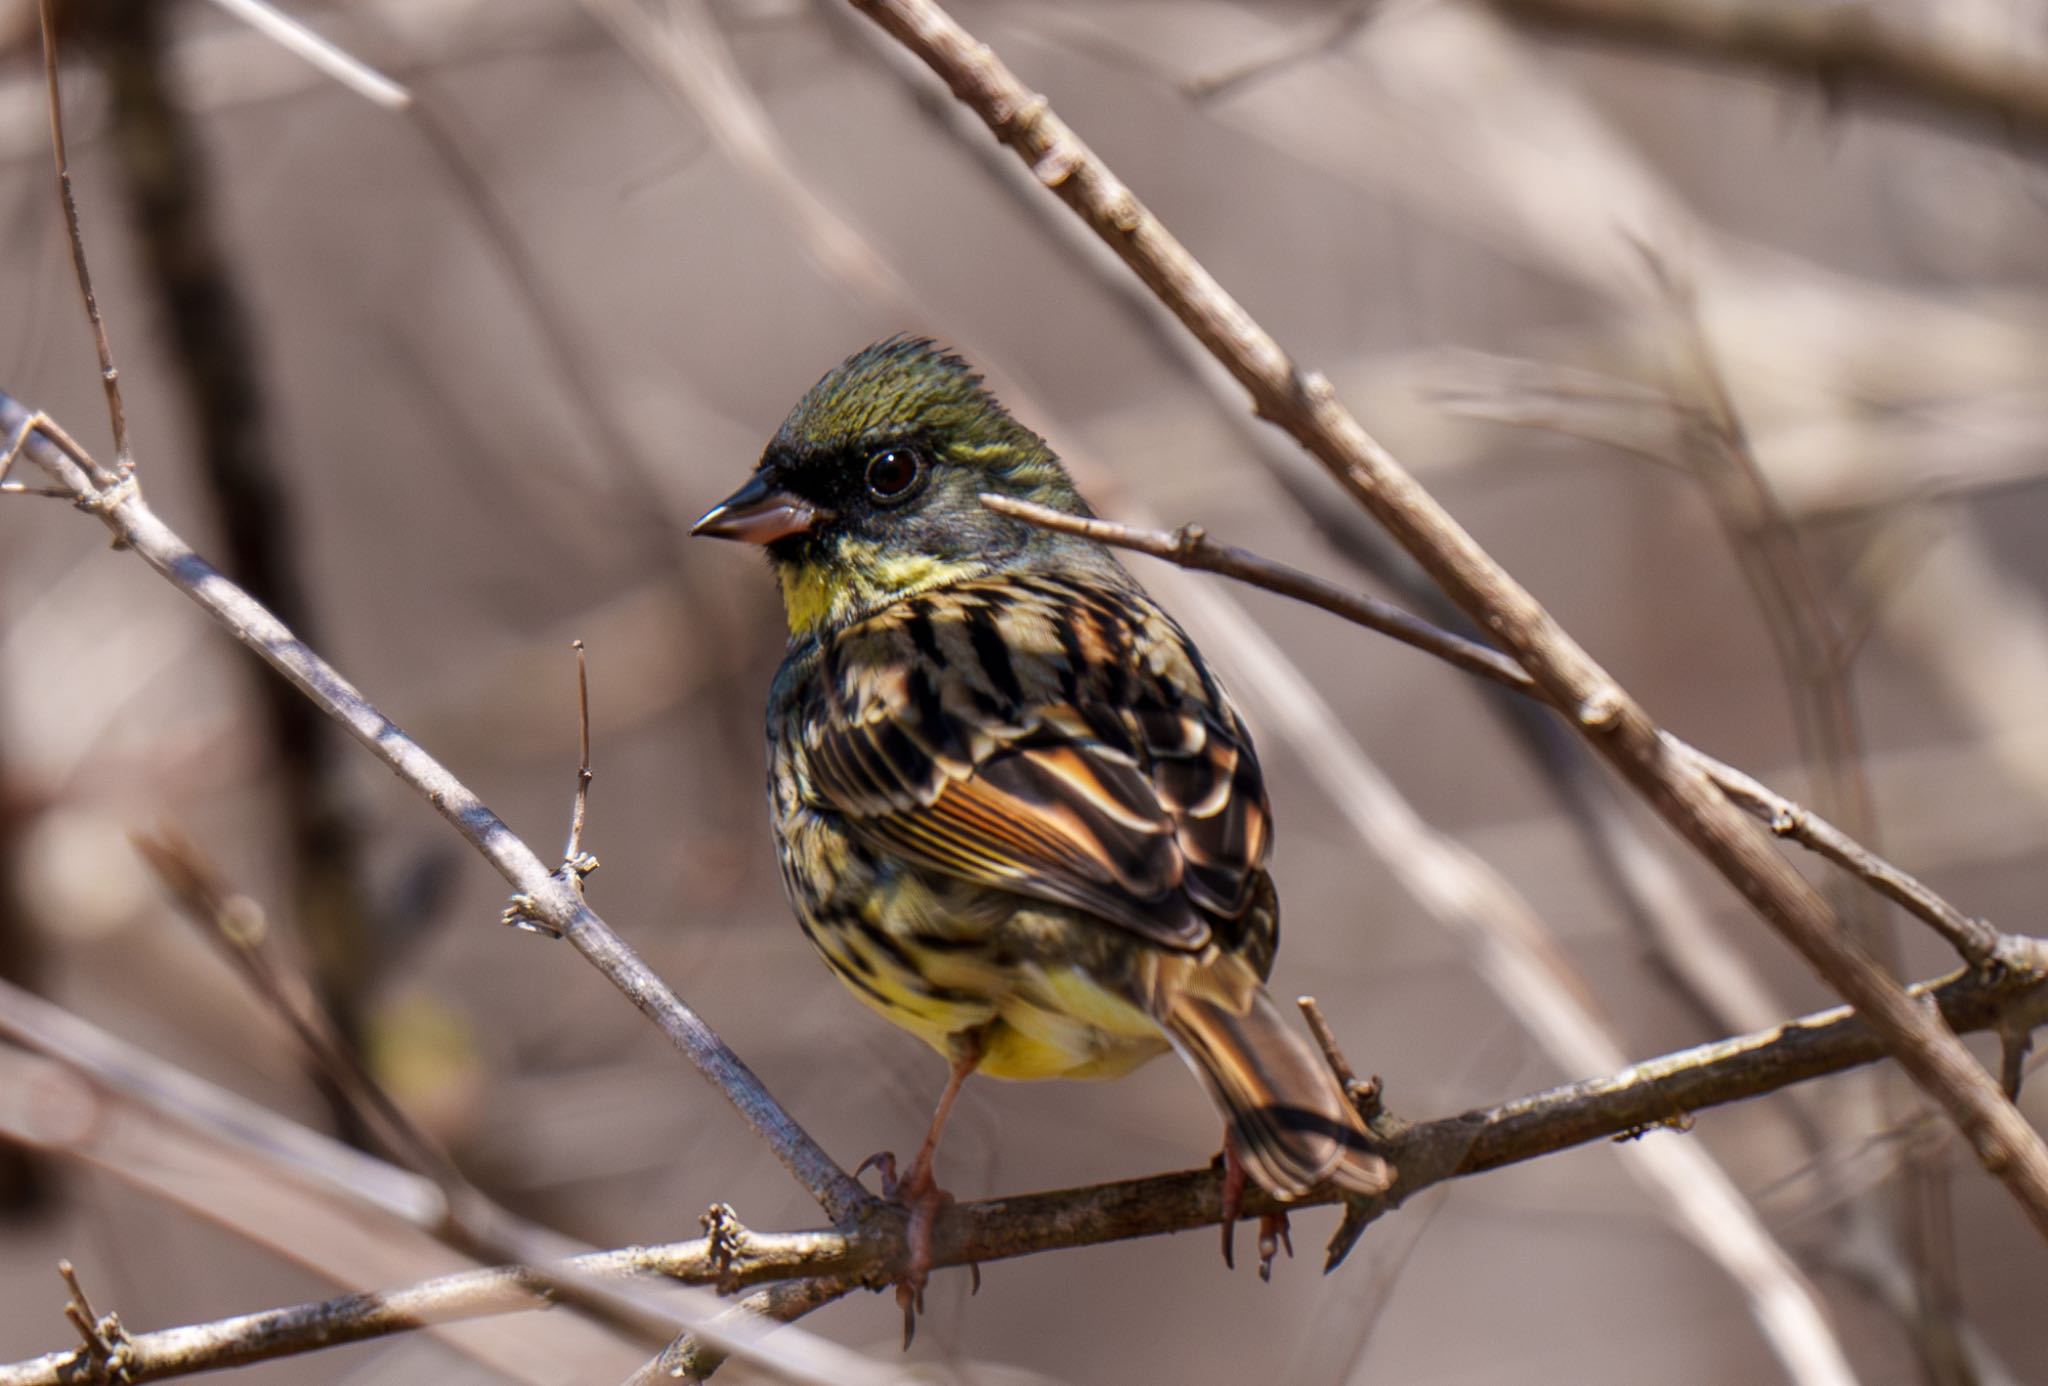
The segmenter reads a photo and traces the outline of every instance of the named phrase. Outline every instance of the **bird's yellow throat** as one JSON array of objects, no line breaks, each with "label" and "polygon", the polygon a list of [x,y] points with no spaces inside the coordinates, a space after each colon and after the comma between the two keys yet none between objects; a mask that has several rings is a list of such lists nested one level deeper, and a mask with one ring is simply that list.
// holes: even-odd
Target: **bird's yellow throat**
[{"label": "bird's yellow throat", "polygon": [[843,548],[831,561],[781,565],[779,572],[790,633],[800,637],[887,603],[938,586],[980,575],[987,566],[981,558],[949,561],[928,555],[890,554],[871,549],[849,554]]}]

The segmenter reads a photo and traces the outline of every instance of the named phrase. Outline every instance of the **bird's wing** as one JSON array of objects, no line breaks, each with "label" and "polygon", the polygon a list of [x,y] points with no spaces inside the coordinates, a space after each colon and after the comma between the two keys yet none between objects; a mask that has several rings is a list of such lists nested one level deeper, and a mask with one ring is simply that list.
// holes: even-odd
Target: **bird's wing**
[{"label": "bird's wing", "polygon": [[1179,629],[1138,592],[1076,579],[1008,576],[910,599],[844,633],[824,651],[799,723],[808,795],[860,838],[931,870],[1082,909],[1164,948],[1195,951],[1242,917],[1253,900],[1270,841],[1262,779],[1242,722]]}]

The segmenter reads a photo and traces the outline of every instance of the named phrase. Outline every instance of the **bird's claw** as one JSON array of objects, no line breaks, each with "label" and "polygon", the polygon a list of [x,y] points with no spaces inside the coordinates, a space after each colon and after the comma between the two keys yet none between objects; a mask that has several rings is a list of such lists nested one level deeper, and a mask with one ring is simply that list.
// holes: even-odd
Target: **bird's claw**
[{"label": "bird's claw", "polygon": [[892,1151],[877,1151],[866,1158],[854,1169],[853,1176],[856,1180],[871,1167],[879,1171],[882,1194],[887,1201],[899,1202],[896,1158]]},{"label": "bird's claw", "polygon": [[1281,1211],[1262,1215],[1258,1242],[1259,1258],[1258,1274],[1262,1282],[1270,1283],[1272,1264],[1278,1251],[1284,1248],[1289,1258],[1294,1256],[1287,1213]]},{"label": "bird's claw", "polygon": [[[932,1268],[934,1231],[938,1214],[954,1202],[953,1195],[938,1187],[928,1164],[922,1162],[899,1179],[894,1152],[882,1151],[869,1156],[853,1171],[856,1178],[871,1168],[878,1170],[884,1198],[903,1207],[909,1214],[905,1235],[907,1249],[903,1275],[896,1285],[896,1300],[904,1315],[903,1347],[907,1350],[913,1341],[917,1316],[925,1312],[924,1293]],[[970,1265],[973,1293],[980,1289],[979,1265]]]},{"label": "bird's claw", "polygon": [[1234,1237],[1235,1225],[1241,1215],[1243,1199],[1247,1178],[1245,1168],[1237,1158],[1227,1135],[1220,1157],[1223,1173],[1221,1191],[1221,1249],[1226,1268],[1234,1270]]}]

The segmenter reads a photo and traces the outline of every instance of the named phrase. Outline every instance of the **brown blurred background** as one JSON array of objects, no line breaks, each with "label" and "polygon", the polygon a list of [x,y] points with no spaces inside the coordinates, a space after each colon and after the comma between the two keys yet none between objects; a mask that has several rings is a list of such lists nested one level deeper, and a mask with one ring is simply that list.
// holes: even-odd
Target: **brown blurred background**
[{"label": "brown blurred background", "polygon": [[[812,958],[781,901],[760,801],[759,713],[783,637],[773,584],[751,555],[683,538],[689,520],[737,483],[800,391],[849,350],[904,328],[957,345],[1067,457],[1106,513],[1181,522],[1359,583],[1377,564],[1343,498],[1271,442],[1092,249],[854,15],[830,4],[364,0],[292,11],[413,91],[411,111],[380,110],[207,4],[162,5],[160,48],[77,5],[64,74],[79,195],[147,492],[166,519],[238,578],[267,565],[330,658],[546,855],[564,833],[577,746],[572,638],[588,643],[593,705],[592,900],[842,1161],[914,1143],[943,1075],[930,1052],[859,1007]],[[1524,31],[1480,4],[976,3],[953,7],[1072,123],[1303,364],[1326,371],[1367,424],[1669,727],[1795,795],[1822,798],[1771,623],[1745,576],[1759,530],[1722,506],[1696,421],[1718,375],[1848,639],[1877,838],[1966,910],[2030,933],[2048,848],[2048,492],[2047,182],[2026,136],[1728,67]],[[687,1237],[715,1199],[760,1229],[814,1225],[817,1211],[687,1065],[569,947],[497,926],[505,885],[371,759],[296,725],[254,664],[191,606],[60,504],[0,502],[0,973],[162,1058],[322,1130],[337,1121],[276,1018],[169,905],[127,835],[173,823],[269,914],[381,1078],[476,1183],[510,1207],[598,1247]],[[1291,733],[1273,691],[1312,689],[1418,815],[1526,898],[1623,1054],[1645,1057],[1739,1029],[1679,989],[1597,847],[1621,839],[1749,972],[1749,1001],[1780,1017],[1829,1004],[1821,985],[1661,829],[1459,673],[1308,611],[1233,589],[1281,657],[1237,640],[1184,579],[1134,559],[1252,706],[1274,794],[1287,928],[1274,990],[1314,993],[1399,1113],[1431,1117],[1584,1075],[1536,1043],[1411,878],[1365,845],[1333,787],[1345,759]],[[1305,1213],[1271,1286],[1223,1269],[1208,1233],[1047,1256],[939,1276],[911,1362],[934,1378],[1006,1380],[996,1365],[1066,1382],[1723,1382],[1786,1376],[1738,1289],[1604,1146],[1436,1190],[1376,1226],[1339,1274],[1317,1276],[1330,1213]],[[2042,1247],[2010,1201],[1896,1085],[1852,1078],[1702,1117],[1686,1140],[1719,1162],[1808,1280],[1862,1381],[2048,1381]],[[316,1220],[232,1212],[235,1179],[145,1140],[0,1174],[0,1361],[68,1347],[58,1256],[133,1330],[192,1322],[353,1288]],[[952,1191],[975,1197],[1200,1165],[1216,1148],[1214,1116],[1183,1070],[1163,1062],[1116,1086],[972,1084],[941,1163]],[[11,6],[0,79],[0,384],[104,450],[108,435],[52,187],[32,7]],[[444,1340],[418,1335],[247,1369],[252,1381],[483,1381],[499,1373]],[[2005,52],[2041,41],[2039,0],[1878,9]],[[896,1364],[894,1306],[863,1293],[805,1323]],[[133,145],[162,126],[122,84],[156,60],[194,156]],[[1913,977],[1951,966],[1923,930],[1876,915]],[[237,296],[255,371],[238,391],[233,321],[204,283]],[[1953,1304],[1915,1313],[1914,1280]]]}]

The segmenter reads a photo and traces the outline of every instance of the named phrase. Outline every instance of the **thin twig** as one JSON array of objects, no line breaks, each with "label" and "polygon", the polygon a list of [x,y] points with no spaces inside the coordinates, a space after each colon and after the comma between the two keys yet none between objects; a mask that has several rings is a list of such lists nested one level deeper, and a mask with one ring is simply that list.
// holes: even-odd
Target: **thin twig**
[{"label": "thin twig", "polygon": [[313,1074],[351,1106],[357,1127],[376,1134],[384,1148],[401,1164],[432,1179],[454,1205],[454,1190],[468,1187],[439,1143],[418,1127],[376,1079],[355,1047],[348,1043],[303,978],[279,956],[267,916],[256,901],[230,888],[196,844],[167,822],[153,834],[132,832],[129,839],[181,914],[221,953],[297,1041]]},{"label": "thin twig", "polygon": [[[54,0],[38,0],[52,148],[60,200],[64,215],[74,271],[93,338],[106,399],[118,475],[126,475],[132,465],[124,408],[110,342],[93,289],[65,147],[57,55],[57,23]],[[103,485],[108,479],[96,472]]]},{"label": "thin twig", "polygon": [[[138,555],[331,716],[427,801],[519,891],[522,909],[561,933],[635,1004],[739,1111],[748,1124],[835,1221],[847,1219],[875,1202],[786,1112],[724,1041],[561,879],[476,796],[259,603],[220,574],[156,516],[131,476],[114,488],[98,488],[78,461],[38,430],[24,438],[25,453]],[[33,416],[19,402],[0,394],[0,433],[13,433]]]},{"label": "thin twig", "polygon": [[1910,29],[1883,19],[1868,6],[1787,4],[1772,0],[1490,0],[1501,13],[1536,26],[1597,41],[1634,46],[1687,59],[1703,59],[1765,69],[1793,79],[1816,81],[1830,98],[1847,89],[1863,89],[1939,115],[1977,120],[2039,140],[2048,136],[2048,60],[1984,43],[1966,45],[1925,22]]},{"label": "thin twig", "polygon": [[81,1336],[85,1366],[95,1380],[122,1381],[127,1379],[127,1363],[124,1354],[127,1337],[117,1315],[110,1313],[103,1317],[96,1313],[72,1263],[67,1259],[58,1261],[58,1272],[71,1296],[63,1308],[64,1314]]},{"label": "thin twig", "polygon": [[583,880],[598,865],[594,857],[586,861],[582,843],[587,817],[589,790],[592,782],[589,687],[585,643],[580,638],[572,643],[576,658],[579,722],[579,763],[570,830],[564,851],[564,865],[579,888]]},{"label": "thin twig", "polygon": [[[1458,668],[1540,701],[1550,701],[1528,673],[1501,652],[1438,627],[1392,604],[1351,590],[1246,550],[1214,541],[1197,525],[1173,531],[1147,530],[1100,518],[1076,516],[1005,496],[984,494],[981,502],[991,509],[1049,529],[1070,533],[1282,594],[1422,650]],[[1796,841],[1852,873],[1932,926],[1972,967],[2033,967],[2025,942],[2002,933],[1984,919],[1969,917],[1921,881],[1863,846],[1822,817],[1666,731],[1660,734],[1669,752],[1695,766],[1736,806],[1778,835]]]},{"label": "thin twig", "polygon": [[[1626,1067],[1613,1075],[1557,1087],[1506,1103],[1388,1131],[1385,1151],[1400,1173],[1387,1208],[1442,1180],[1473,1175],[1601,1140],[1654,1132],[1700,1111],[1885,1058],[1887,1049],[1868,1023],[1845,1006],[1766,1031],[1722,1040]],[[132,1336],[126,1348],[131,1380],[157,1379],[377,1338],[435,1323],[540,1307],[529,1271],[502,1267],[439,1277],[397,1290],[357,1295]],[[959,1204],[941,1215],[934,1233],[934,1264],[955,1266],[1215,1226],[1222,1214],[1221,1172],[1208,1168],[1074,1189]],[[732,1291],[794,1279],[833,1277],[880,1285],[895,1277],[906,1249],[897,1219],[875,1219],[849,1230],[764,1233],[726,1226],[718,1238],[600,1252],[571,1259],[564,1269],[596,1279],[652,1275]],[[1909,988],[1915,1005],[1929,999],[1949,1025],[1962,1032],[2048,1023],[2048,972],[1990,978],[1969,971]],[[78,1366],[76,1350],[0,1367],[0,1386],[60,1386]],[[1255,1215],[1278,1209],[1263,1193],[1247,1189],[1243,1213]],[[1337,1200],[1327,1191],[1287,1206],[1293,1209]]]}]

